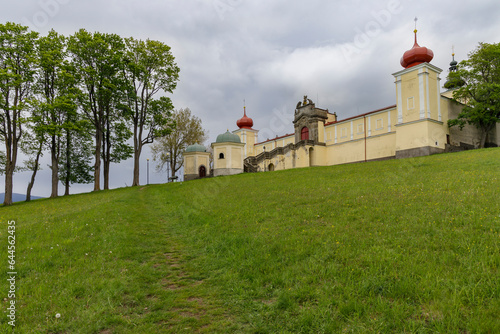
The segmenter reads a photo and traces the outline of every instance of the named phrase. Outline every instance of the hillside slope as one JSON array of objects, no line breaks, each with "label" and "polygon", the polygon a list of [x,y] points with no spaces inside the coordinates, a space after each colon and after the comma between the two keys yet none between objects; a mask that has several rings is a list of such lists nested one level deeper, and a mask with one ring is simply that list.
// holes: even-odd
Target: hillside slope
[{"label": "hillside slope", "polygon": [[[270,172],[121,189],[18,204],[0,209],[0,262],[7,277],[7,221],[16,221],[16,332],[29,333],[229,333],[346,333],[498,333],[500,302],[500,149],[496,148],[419,158]],[[0,317],[0,331],[5,332],[11,328],[6,317]],[[0,288],[6,295],[9,290],[8,282],[3,279]],[[5,311],[10,300],[4,299],[2,305]]]},{"label": "hillside slope", "polygon": [[[18,202],[25,201],[26,199],[26,195],[24,194],[13,193],[12,196],[13,203],[14,202]],[[3,203],[5,197],[5,193],[0,193],[0,203]],[[33,200],[42,198],[44,197],[35,196],[31,196],[32,201]]]}]

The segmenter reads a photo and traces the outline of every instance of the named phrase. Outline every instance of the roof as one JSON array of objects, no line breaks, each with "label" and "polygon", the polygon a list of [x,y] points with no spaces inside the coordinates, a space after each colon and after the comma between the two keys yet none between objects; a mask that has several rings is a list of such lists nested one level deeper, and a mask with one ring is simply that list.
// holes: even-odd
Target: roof
[{"label": "roof", "polygon": [[272,139],[267,139],[266,141],[258,142],[260,143],[256,143],[253,145],[257,145],[265,143],[270,142],[277,140],[282,139],[286,137],[292,136],[295,134],[293,133],[289,134],[288,134],[281,136],[278,137],[278,136]]},{"label": "roof", "polygon": [[240,137],[239,136],[228,131],[226,133],[218,135],[216,141],[216,143],[223,143],[228,142],[241,143]]},{"label": "roof", "polygon": [[198,144],[193,144],[195,145],[191,145],[186,148],[185,152],[206,152],[206,147],[202,145]]},{"label": "roof", "polygon": [[396,108],[397,105],[393,105],[375,110],[362,114],[350,117],[345,119],[332,122],[325,123],[325,126],[343,122],[354,119],[367,116],[378,112],[390,109]]}]

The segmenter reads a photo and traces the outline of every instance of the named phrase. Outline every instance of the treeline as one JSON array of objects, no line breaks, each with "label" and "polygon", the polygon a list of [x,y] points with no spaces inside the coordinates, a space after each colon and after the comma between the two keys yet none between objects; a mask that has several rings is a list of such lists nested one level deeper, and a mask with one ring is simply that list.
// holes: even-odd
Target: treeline
[{"label": "treeline", "polygon": [[[151,143],[157,138],[168,134],[174,125],[171,118],[172,104],[170,99],[159,94],[174,91],[178,80],[179,70],[168,45],[158,41],[123,38],[115,34],[91,33],[83,29],[67,37],[52,30],[45,36],[41,36],[27,27],[9,22],[0,25],[0,139],[5,145],[0,154],[1,171],[5,174],[5,205],[12,205],[13,173],[22,170],[32,170],[32,176],[27,191],[28,201],[39,166],[41,155],[48,152],[51,159],[52,186],[51,197],[58,197],[58,182],[64,183],[66,195],[72,183],[94,183],[94,190],[101,190],[101,168],[104,176],[103,184],[104,190],[109,188],[110,165],[134,156],[133,186],[139,185],[139,159],[144,145]],[[22,152],[30,159],[20,165],[17,159]],[[133,137],[133,147],[127,143]]]}]

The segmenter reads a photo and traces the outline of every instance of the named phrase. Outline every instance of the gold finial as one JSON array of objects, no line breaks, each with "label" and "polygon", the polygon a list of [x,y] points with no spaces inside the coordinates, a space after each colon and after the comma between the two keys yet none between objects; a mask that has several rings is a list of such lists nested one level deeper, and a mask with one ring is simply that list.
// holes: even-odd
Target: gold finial
[{"label": "gold finial", "polygon": [[245,99],[243,100],[244,104],[244,114],[246,117],[246,104]]},{"label": "gold finial", "polygon": [[415,23],[415,27],[414,32],[415,34],[417,31],[417,23],[418,19],[416,16],[414,19]]},{"label": "gold finial", "polygon": [[454,45],[452,45],[452,56],[456,55],[455,54],[454,49]]}]

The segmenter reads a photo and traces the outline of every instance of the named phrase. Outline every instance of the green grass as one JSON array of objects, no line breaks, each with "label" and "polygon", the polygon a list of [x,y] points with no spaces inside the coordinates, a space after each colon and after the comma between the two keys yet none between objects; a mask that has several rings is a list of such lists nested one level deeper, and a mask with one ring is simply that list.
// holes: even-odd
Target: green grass
[{"label": "green grass", "polygon": [[[500,333],[500,148],[473,151],[419,158],[280,171],[113,190],[16,205],[0,209],[0,267],[7,277],[7,220],[16,220],[17,333],[472,333]],[[0,285],[3,311],[8,307],[6,279]],[[0,316],[0,332],[11,332],[6,316]]]}]

